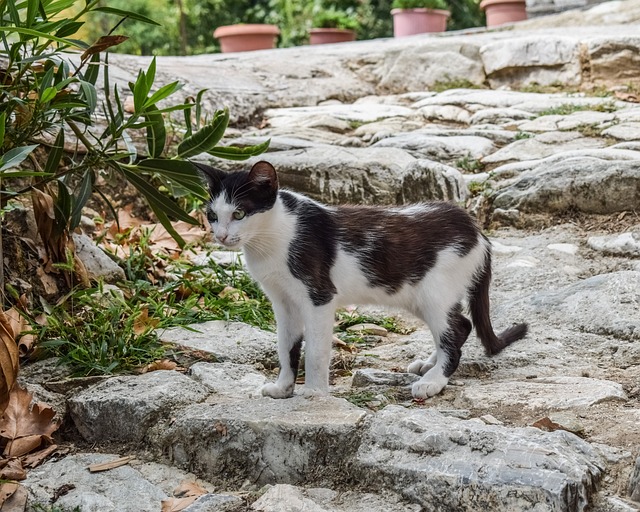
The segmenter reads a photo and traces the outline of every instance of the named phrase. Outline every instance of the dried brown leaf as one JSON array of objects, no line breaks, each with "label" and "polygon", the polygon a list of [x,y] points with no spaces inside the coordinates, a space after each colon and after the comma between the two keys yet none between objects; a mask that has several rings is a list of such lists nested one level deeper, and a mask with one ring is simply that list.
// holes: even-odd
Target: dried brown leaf
[{"label": "dried brown leaf", "polygon": [[24,455],[37,448],[44,442],[50,443],[52,434],[59,428],[59,424],[53,421],[55,411],[45,404],[37,403],[31,406],[32,396],[26,389],[16,386],[11,390],[9,403],[0,421],[0,437],[8,441],[3,454],[9,457],[18,457]]},{"label": "dried brown leaf", "polygon": [[98,53],[100,53],[109,48],[120,44],[128,39],[128,36],[118,35],[109,35],[105,36],[102,36],[93,44],[88,48],[85,51],[82,55],[82,60],[86,59],[92,55]]},{"label": "dried brown leaf", "polygon": [[146,373],[154,371],[165,370],[175,370],[179,369],[177,362],[166,359],[162,360],[157,360],[149,364],[142,369],[139,373]]},{"label": "dried brown leaf", "polygon": [[194,481],[184,480],[186,481],[181,482],[177,488],[173,492],[174,496],[179,497],[202,496],[200,495],[208,494],[208,491],[201,486],[201,485]]},{"label": "dried brown leaf", "polygon": [[17,458],[12,458],[8,460],[6,465],[0,471],[0,478],[7,480],[25,480],[27,475],[21,460]]},{"label": "dried brown leaf", "polygon": [[12,482],[6,482],[1,484],[0,485],[0,510],[4,506],[5,502],[15,493],[20,486],[19,484]]},{"label": "dried brown leaf", "polygon": [[108,462],[104,463],[92,464],[88,468],[91,473],[100,472],[109,470],[128,464],[132,460],[134,460],[135,456],[127,456]]},{"label": "dried brown leaf", "polygon": [[199,496],[191,496],[183,498],[169,498],[162,501],[161,512],[178,512],[182,511],[197,500]]},{"label": "dried brown leaf", "polygon": [[19,351],[15,340],[17,335],[12,324],[11,318],[4,312],[0,311],[0,407],[0,411],[4,411],[9,403],[11,390],[14,386],[16,381],[19,367]]},{"label": "dried brown leaf", "polygon": [[148,312],[148,308],[142,308],[141,312],[134,321],[134,325],[133,330],[136,335],[141,335],[156,327],[160,321],[155,318],[150,318]]},{"label": "dried brown leaf", "polygon": [[34,468],[41,464],[46,458],[58,450],[58,445],[53,444],[45,448],[34,453],[28,455],[22,458],[23,466],[30,469]]},{"label": "dried brown leaf", "polygon": [[552,432],[558,430],[564,430],[562,426],[557,423],[553,422],[549,417],[543,417],[532,424],[531,426],[538,428],[545,431]]},{"label": "dried brown leaf", "polygon": [[[26,508],[28,496],[28,492],[26,488],[20,484],[16,484],[17,486],[15,490],[2,504],[0,510],[3,512],[24,512]],[[2,486],[7,485],[12,485],[10,484],[2,484]]]}]

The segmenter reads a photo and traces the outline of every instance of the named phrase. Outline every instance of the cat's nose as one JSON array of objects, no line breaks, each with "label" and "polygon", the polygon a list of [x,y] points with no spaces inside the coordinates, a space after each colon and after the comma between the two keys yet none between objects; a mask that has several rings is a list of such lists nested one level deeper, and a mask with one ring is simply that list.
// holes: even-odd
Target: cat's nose
[{"label": "cat's nose", "polygon": [[228,236],[229,235],[225,233],[225,234],[220,235],[217,237],[220,242],[223,243],[227,240]]}]

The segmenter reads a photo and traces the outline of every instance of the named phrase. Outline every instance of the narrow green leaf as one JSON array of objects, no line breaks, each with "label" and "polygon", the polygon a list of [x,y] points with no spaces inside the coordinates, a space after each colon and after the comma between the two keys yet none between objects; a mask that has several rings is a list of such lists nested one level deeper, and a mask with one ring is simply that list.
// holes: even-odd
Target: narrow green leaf
[{"label": "narrow green leaf", "polygon": [[203,185],[203,180],[197,169],[191,162],[185,160],[147,159],[138,163],[137,167],[143,171],[155,173],[160,176],[168,179],[179,184],[201,199],[207,200],[207,192]]},{"label": "narrow green leaf", "polygon": [[229,121],[229,112],[226,108],[223,110],[219,110],[215,113],[213,121],[199,130],[191,136],[183,140],[178,147],[178,156],[182,158],[188,158],[210,150],[216,146],[223,136]]},{"label": "narrow green leaf", "polygon": [[87,68],[82,78],[87,82],[95,86],[99,74],[100,66],[100,54],[96,52],[91,58],[88,64],[87,63]]},{"label": "narrow green leaf", "polygon": [[11,33],[16,33],[24,35],[29,35],[34,37],[38,37],[57,42],[67,46],[78,46],[78,42],[73,40],[62,38],[49,34],[39,31],[27,28],[22,27],[10,26],[0,26],[0,32]]},{"label": "narrow green leaf", "polygon": [[92,194],[95,181],[95,175],[94,170],[90,169],[86,171],[79,188],[78,193],[75,197],[69,229],[72,230],[76,228],[80,223],[82,211],[88,200]]},{"label": "narrow green leaf", "polygon": [[191,137],[192,133],[192,106],[191,104],[187,104],[187,108],[184,109],[184,118],[186,130],[185,134],[185,138],[187,138]]},{"label": "narrow green leaf", "polygon": [[135,83],[133,85],[132,90],[134,97],[134,109],[136,113],[140,113],[142,110],[145,101],[148,95],[147,83],[144,70],[139,70],[138,76]]},{"label": "narrow green leaf", "polygon": [[186,110],[190,108],[192,106],[189,104],[178,104],[180,105],[175,105],[170,107],[164,108],[158,110],[159,113],[168,113],[173,112],[179,110]]},{"label": "narrow green leaf", "polygon": [[[41,91],[45,89],[47,89],[52,86],[54,71],[55,71],[54,66],[50,66],[43,76],[41,81],[38,87]],[[48,61],[49,64],[52,61]]]},{"label": "narrow green leaf", "polygon": [[80,80],[80,85],[83,99],[86,101],[88,107],[92,113],[95,111],[97,104],[97,94],[94,85],[88,82]]},{"label": "narrow green leaf", "polygon": [[4,141],[5,132],[6,116],[6,112],[2,112],[0,115],[0,148],[3,147]]},{"label": "narrow green leaf", "polygon": [[127,11],[111,7],[104,6],[102,7],[98,7],[93,9],[94,13],[96,11],[103,12],[129,18],[135,20],[154,25],[161,26],[161,24],[149,18],[134,12]]},{"label": "narrow green leaf", "polygon": [[244,147],[228,146],[217,146],[207,152],[209,154],[215,157],[230,160],[245,160],[251,157],[261,154],[267,150],[270,143],[270,138],[266,141],[257,145]]},{"label": "narrow green leaf", "polygon": [[154,210],[154,214],[158,215],[157,209],[166,217],[170,216],[194,225],[198,224],[197,220],[193,218],[168,197],[164,195],[137,173],[121,165],[120,168],[129,182],[141,192]]},{"label": "narrow green leaf", "polygon": [[[0,178],[7,179],[15,178],[34,177],[44,177],[49,175],[43,172],[24,171],[0,170]],[[4,194],[19,195],[16,193],[12,193],[6,190],[2,190],[0,193]]]},{"label": "narrow green leaf", "polygon": [[49,154],[45,167],[44,172],[49,175],[53,175],[56,171],[60,163],[63,154],[64,148],[64,129],[61,128],[57,135],[53,146]]},{"label": "narrow green leaf", "polygon": [[146,73],[145,72],[146,88],[146,95],[148,96],[149,92],[150,92],[155,80],[156,74],[156,59],[155,55],[150,63]]},{"label": "narrow green leaf", "polygon": [[38,5],[40,2],[40,0],[27,0],[27,13],[25,21],[25,27],[31,27],[35,20],[38,13]]},{"label": "narrow green leaf", "polygon": [[182,88],[184,85],[177,81],[163,86],[154,93],[146,100],[144,104],[144,108],[151,106],[173,94]]},{"label": "narrow green leaf", "polygon": [[77,33],[84,24],[84,22],[67,20],[63,20],[63,24],[55,33],[56,37],[67,38]]},{"label": "narrow green leaf", "polygon": [[202,113],[202,98],[203,94],[209,89],[201,89],[197,94],[195,103],[196,107],[195,111],[196,121],[196,130],[200,129],[200,125],[202,121],[201,117]]},{"label": "narrow green leaf", "polygon": [[17,166],[25,160],[28,156],[38,145],[32,145],[17,147],[7,151],[4,155],[0,156],[0,172]]},{"label": "narrow green leaf", "polygon": [[55,222],[55,232],[59,234],[67,227],[70,219],[72,204],[72,199],[66,185],[63,181],[58,180],[58,195],[54,202]]},{"label": "narrow green leaf", "polygon": [[46,103],[54,99],[58,92],[57,87],[53,86],[46,89],[42,90],[41,89],[40,98],[40,102],[42,103]]},{"label": "narrow green leaf", "polygon": [[156,158],[160,156],[165,148],[166,140],[166,132],[164,120],[162,114],[157,113],[157,107],[153,106],[147,108],[145,115],[145,119],[151,123],[146,129],[147,137],[147,142],[148,152],[151,157]]}]

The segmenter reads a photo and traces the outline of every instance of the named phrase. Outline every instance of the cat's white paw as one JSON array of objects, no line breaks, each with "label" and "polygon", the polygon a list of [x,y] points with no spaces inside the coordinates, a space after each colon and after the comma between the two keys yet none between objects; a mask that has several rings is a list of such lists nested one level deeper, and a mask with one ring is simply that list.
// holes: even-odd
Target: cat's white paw
[{"label": "cat's white paw", "polygon": [[275,399],[279,399],[288,398],[293,396],[293,386],[282,387],[276,383],[268,383],[262,387],[261,391],[263,396],[267,396]]},{"label": "cat's white paw", "polygon": [[407,372],[418,375],[424,375],[434,366],[436,362],[435,358],[430,358],[426,361],[422,360],[417,360],[409,364],[407,368]]},{"label": "cat's white paw", "polygon": [[436,395],[442,391],[448,382],[448,378],[441,375],[439,376],[426,376],[412,385],[412,394],[415,399],[425,399]]},{"label": "cat's white paw", "polygon": [[315,388],[302,387],[298,393],[302,396],[309,398],[314,397],[320,397],[329,395],[328,390]]}]

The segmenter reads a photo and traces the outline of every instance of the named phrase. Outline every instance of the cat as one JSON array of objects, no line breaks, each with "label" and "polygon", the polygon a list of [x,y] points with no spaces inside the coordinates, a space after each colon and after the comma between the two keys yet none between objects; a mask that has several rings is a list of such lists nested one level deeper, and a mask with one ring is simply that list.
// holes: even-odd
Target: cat
[{"label": "cat", "polygon": [[267,161],[259,161],[248,171],[227,173],[203,164],[196,164],[205,177],[210,195],[206,210],[215,241],[229,249],[242,249],[248,270],[271,300],[276,320],[280,370],[276,382],[265,384],[262,395],[285,399],[293,395],[304,339],[305,355],[305,381],[303,395],[327,394],[329,389],[329,370],[336,308],[351,304],[376,304],[403,308],[423,320],[433,334],[436,349],[427,360],[417,360],[408,365],[408,371],[422,376],[412,387],[412,394],[417,400],[440,394],[459,364],[461,349],[472,329],[472,322],[463,315],[462,302],[466,298],[476,331],[488,355],[493,355],[527,334],[527,323],[517,324],[496,335],[493,330],[489,314],[489,288],[491,277],[491,244],[465,210],[451,203],[435,202],[393,207],[369,206],[326,206],[298,193],[279,188],[276,170]]}]

